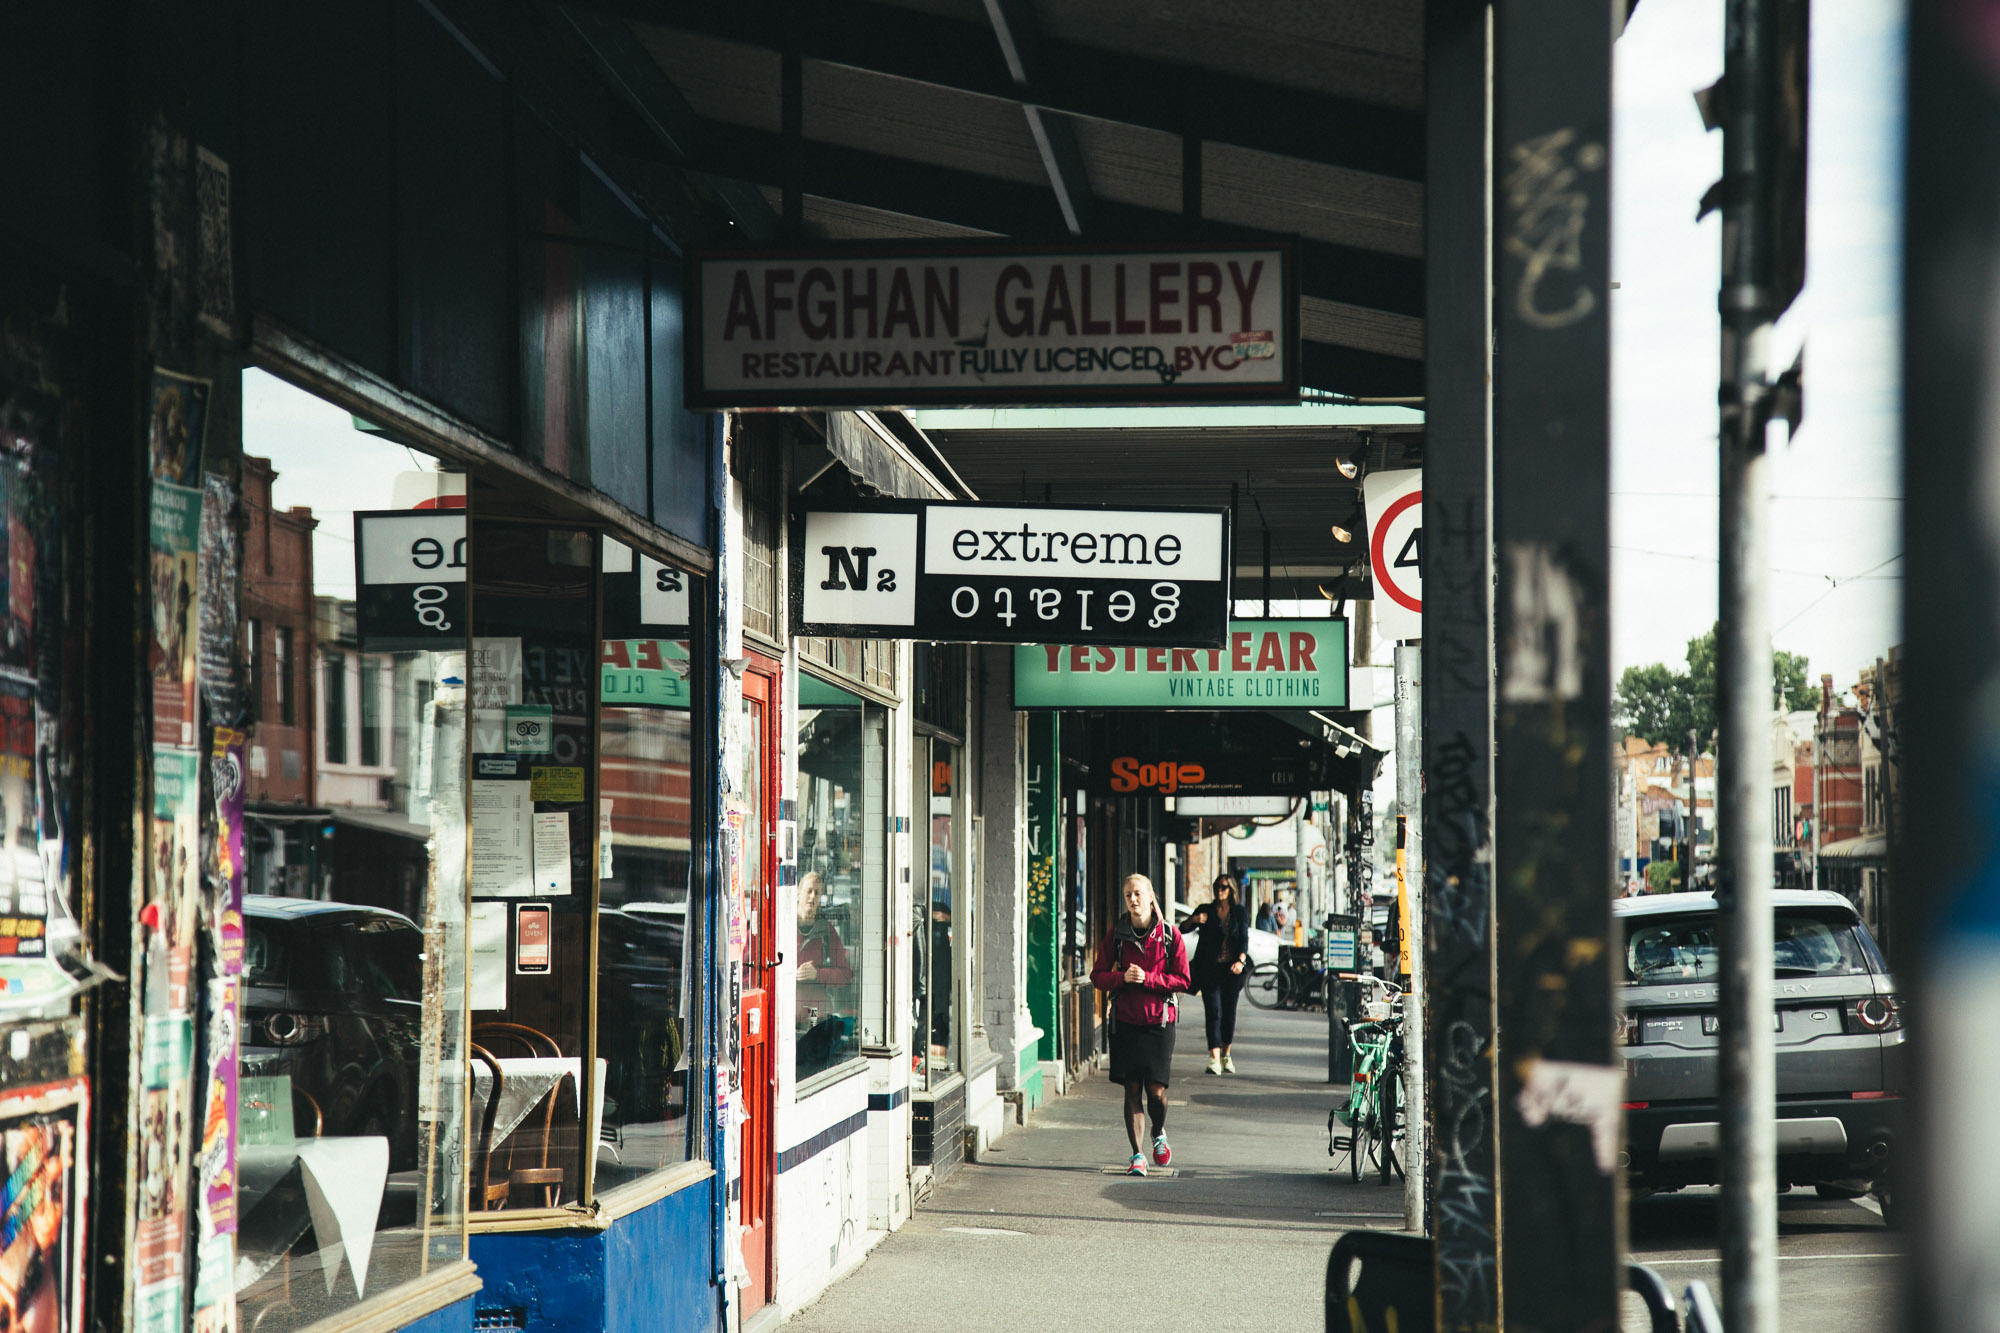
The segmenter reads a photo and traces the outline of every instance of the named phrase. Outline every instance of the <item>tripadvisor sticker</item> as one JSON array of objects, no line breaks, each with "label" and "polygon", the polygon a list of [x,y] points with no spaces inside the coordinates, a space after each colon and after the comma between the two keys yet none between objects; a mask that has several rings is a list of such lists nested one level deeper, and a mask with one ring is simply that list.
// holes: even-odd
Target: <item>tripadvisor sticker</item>
[{"label": "tripadvisor sticker", "polygon": [[505,752],[511,754],[544,754],[552,751],[553,729],[552,707],[544,705],[506,705],[505,710]]}]

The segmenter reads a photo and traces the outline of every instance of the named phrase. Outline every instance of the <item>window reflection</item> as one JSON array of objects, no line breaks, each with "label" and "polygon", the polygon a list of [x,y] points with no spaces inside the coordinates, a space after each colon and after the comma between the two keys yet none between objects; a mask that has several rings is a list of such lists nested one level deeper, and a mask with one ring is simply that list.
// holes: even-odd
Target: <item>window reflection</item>
[{"label": "window reflection", "polygon": [[809,676],[802,679],[799,713],[799,879],[795,891],[796,968],[795,979],[796,1075],[803,1080],[857,1055],[862,1041],[863,960],[880,930],[879,918],[867,908],[881,897],[881,840],[885,713],[854,695]]},{"label": "window reflection", "polygon": [[251,722],[245,744],[243,965],[237,1068],[237,1293],[243,1326],[268,1333],[312,1324],[462,1256],[465,1197],[465,652],[362,652],[355,631],[352,510],[388,509],[399,487],[442,487],[450,480],[405,449],[358,432],[347,414],[255,371],[244,377],[243,610]]},{"label": "window reflection", "polygon": [[[598,1151],[597,1182],[600,1190],[689,1158],[689,1079],[695,1057],[690,1036],[697,1030],[690,984],[696,973],[690,896],[692,808],[691,770],[693,731],[688,709],[607,707],[601,713],[600,763],[601,859],[600,871],[598,1051],[607,1061],[605,1105]],[[607,653],[606,696],[623,678]],[[684,662],[686,644],[671,644]]]}]

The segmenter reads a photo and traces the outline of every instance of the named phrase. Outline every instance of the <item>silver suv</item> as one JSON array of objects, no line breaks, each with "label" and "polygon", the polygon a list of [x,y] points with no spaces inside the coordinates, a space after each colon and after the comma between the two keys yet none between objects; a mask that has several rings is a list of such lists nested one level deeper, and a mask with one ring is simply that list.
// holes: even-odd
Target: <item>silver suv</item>
[{"label": "silver suv", "polygon": [[[1904,1009],[1876,944],[1846,898],[1825,891],[1774,892],[1778,1186],[1811,1185],[1829,1197],[1857,1197],[1874,1189],[1894,1222],[1890,1177],[1905,1116]],[[1718,985],[1717,902],[1711,893],[1683,893],[1614,900],[1614,914],[1622,928],[1623,1009],[1618,1034],[1626,1071],[1626,1168],[1633,1195],[1719,1182],[1720,1129],[1717,1102]]]}]

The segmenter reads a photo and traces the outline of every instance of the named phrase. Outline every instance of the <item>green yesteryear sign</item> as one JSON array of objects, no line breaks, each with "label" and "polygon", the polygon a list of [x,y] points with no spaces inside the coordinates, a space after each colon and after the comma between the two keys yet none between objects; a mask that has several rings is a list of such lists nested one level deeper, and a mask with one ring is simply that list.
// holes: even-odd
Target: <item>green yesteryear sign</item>
[{"label": "green yesteryear sign", "polygon": [[1345,708],[1348,702],[1346,621],[1323,620],[1231,620],[1227,648],[1215,649],[1032,645],[1016,647],[1014,680],[1015,708],[1269,709],[1274,708]]}]

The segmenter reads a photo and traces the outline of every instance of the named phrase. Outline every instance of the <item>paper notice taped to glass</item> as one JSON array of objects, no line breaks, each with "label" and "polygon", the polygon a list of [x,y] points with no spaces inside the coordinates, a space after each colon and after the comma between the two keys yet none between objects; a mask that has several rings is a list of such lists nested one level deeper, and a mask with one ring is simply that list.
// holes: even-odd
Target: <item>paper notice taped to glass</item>
[{"label": "paper notice taped to glass", "polygon": [[535,873],[535,894],[542,897],[567,896],[572,892],[570,853],[569,815],[565,812],[538,812],[533,815],[533,849]]},{"label": "paper notice taped to glass", "polygon": [[528,783],[516,780],[474,780],[471,784],[471,893],[473,897],[528,897],[534,894],[531,834],[533,806]]}]

